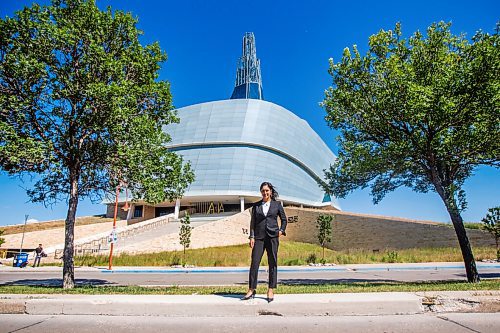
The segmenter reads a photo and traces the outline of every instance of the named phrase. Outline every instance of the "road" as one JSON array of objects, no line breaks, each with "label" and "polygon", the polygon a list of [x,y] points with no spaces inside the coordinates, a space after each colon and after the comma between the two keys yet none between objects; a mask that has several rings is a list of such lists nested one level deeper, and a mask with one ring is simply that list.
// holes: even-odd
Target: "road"
[{"label": "road", "polygon": [[384,316],[325,316],[303,317],[283,317],[268,315],[253,317],[193,317],[113,316],[61,315],[57,316],[39,315],[0,315],[0,333],[11,333],[76,332],[80,333],[87,332],[139,332],[143,333],[158,332],[188,332],[192,333],[223,332],[254,332],[264,328],[274,333],[285,332],[315,333],[320,332],[403,332],[407,333],[414,332],[422,333],[433,332],[452,332],[456,333],[467,332],[495,333],[500,331],[500,316],[496,313],[447,313],[445,314],[388,315]]},{"label": "road", "polygon": [[[248,285],[248,268],[221,269],[210,272],[206,270],[187,270],[157,269],[145,270],[145,268],[129,269],[130,271],[115,270],[112,273],[104,269],[90,268],[81,269],[77,268],[75,272],[76,283],[81,285],[85,284],[100,285],[134,285],[147,286],[230,285]],[[403,266],[399,269],[395,266],[389,270],[379,269],[367,268],[367,264],[356,269],[345,269],[346,266],[337,266],[331,269],[295,269],[291,267],[284,267],[280,269],[278,276],[280,284],[319,284],[362,282],[389,282],[402,281],[406,282],[448,280],[466,280],[465,271],[461,268],[453,268],[449,265],[435,268],[427,267],[422,268]],[[51,268],[2,270],[0,274],[0,285],[48,285],[61,286],[62,272],[60,268]],[[500,264],[493,267],[480,267],[479,271],[482,279],[495,278],[500,278]],[[259,283],[265,283],[267,279],[267,274],[263,269],[259,274]]]}]

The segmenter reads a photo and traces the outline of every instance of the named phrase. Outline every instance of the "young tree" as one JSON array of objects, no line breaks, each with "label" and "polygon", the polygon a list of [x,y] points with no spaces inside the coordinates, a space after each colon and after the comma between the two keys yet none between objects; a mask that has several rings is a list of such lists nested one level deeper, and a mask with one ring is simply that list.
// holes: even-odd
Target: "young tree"
[{"label": "young tree", "polygon": [[417,31],[408,40],[403,38],[399,23],[392,32],[382,30],[369,38],[369,51],[362,57],[354,45],[352,52],[345,48],[341,61],[335,64],[331,59],[329,72],[333,78],[333,86],[326,91],[323,105],[327,112],[326,119],[330,127],[340,131],[338,158],[325,173],[328,180],[327,190],[342,198],[355,189],[370,186],[374,202],[378,203],[387,193],[401,186],[406,186],[418,192],[436,191],[441,198],[451,218],[461,249],[469,282],[478,282],[479,278],[470,244],[462,220],[461,211],[466,208],[465,194],[462,188],[464,181],[472,175],[477,166],[484,165],[498,167],[500,154],[500,49],[499,29],[492,35],[479,31],[470,42],[462,35],[456,37],[450,33],[450,25],[442,22],[429,26],[426,36]]},{"label": "young tree", "polygon": [[[2,244],[5,243],[5,239],[1,237],[0,238],[0,248]],[[0,229],[0,236],[2,236],[4,232],[4,230]]]},{"label": "young tree", "polygon": [[139,41],[140,31],[136,28],[137,21],[131,14],[113,10],[100,11],[93,0],[53,0],[50,6],[33,5],[17,12],[13,18],[0,19],[0,167],[12,175],[35,174],[36,184],[27,192],[32,201],[50,204],[60,200],[68,201],[65,234],[63,288],[74,287],[74,228],[78,202],[86,196],[97,201],[107,191],[112,191],[121,182],[126,182],[134,197],[153,203],[178,198],[193,178],[189,165],[183,163],[181,158],[164,147],[171,137],[161,129],[163,125],[178,121],[172,106],[168,82],[158,80],[159,67],[167,58],[157,42],[143,47]]},{"label": "young tree", "polygon": [[331,223],[333,219],[333,215],[326,215],[320,214],[322,215],[319,215],[316,222],[316,226],[318,230],[318,240],[320,244],[322,247],[322,261],[324,261],[325,253],[325,247],[327,242],[331,242],[332,227]]},{"label": "young tree", "polygon": [[181,225],[179,233],[180,244],[183,245],[183,249],[184,263],[186,262],[185,259],[185,254],[186,248],[189,248],[191,241],[191,230],[193,229],[190,225],[190,216],[188,212],[187,211],[185,217],[181,219]]},{"label": "young tree", "polygon": [[488,210],[487,216],[481,220],[483,224],[482,228],[492,234],[495,239],[497,254],[497,260],[500,261],[500,250],[499,246],[500,234],[500,207],[497,206]]}]

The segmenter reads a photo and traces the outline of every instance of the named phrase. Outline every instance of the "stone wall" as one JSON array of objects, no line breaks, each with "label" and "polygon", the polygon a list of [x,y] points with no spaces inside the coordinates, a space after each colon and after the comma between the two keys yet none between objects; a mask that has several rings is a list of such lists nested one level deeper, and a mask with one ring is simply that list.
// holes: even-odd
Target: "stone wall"
[{"label": "stone wall", "polygon": [[[248,230],[250,218],[249,210],[212,222],[193,228],[191,234],[191,240],[190,249],[205,248],[210,247],[236,245],[248,243]],[[116,249],[117,254],[124,252],[133,254],[142,253],[168,251],[178,251],[183,249],[183,246],[180,244],[178,232],[158,236],[139,243],[135,243],[128,245],[122,245]]]},{"label": "stone wall", "polygon": [[[65,235],[65,231],[64,226],[60,228],[56,228],[37,231],[27,232],[25,233],[23,243],[23,248],[28,249],[33,249],[37,247],[39,243],[42,243],[44,248],[46,249],[50,247],[59,246],[59,248],[64,247]],[[99,233],[111,231],[113,228],[113,222],[105,222],[103,223],[98,223],[86,225],[75,226],[75,241],[79,239],[91,236]],[[19,248],[20,246],[23,234],[21,232],[16,234],[4,235],[5,242],[2,246],[2,248]],[[116,222],[117,227],[126,226],[126,221],[122,220]]]},{"label": "stone wall", "polygon": [[[123,202],[121,205],[119,202],[118,207],[117,214],[117,218],[121,220],[126,220],[127,218],[128,211],[124,211],[123,209],[124,205]],[[113,204],[107,204],[106,213],[106,217],[111,218],[115,217],[114,216],[114,209],[115,205]]]},{"label": "stone wall", "polygon": [[[287,228],[287,235],[286,240],[291,240],[310,243],[318,243],[317,238],[316,219],[321,214],[327,214],[335,216],[332,225],[332,241],[326,247],[336,250],[357,249],[375,250],[434,247],[458,247],[458,241],[452,225],[427,221],[422,221],[391,217],[360,214],[338,211],[322,211],[313,209],[297,208],[284,208],[290,222]],[[495,246],[494,238],[484,230],[467,229],[467,234],[472,246]]]}]

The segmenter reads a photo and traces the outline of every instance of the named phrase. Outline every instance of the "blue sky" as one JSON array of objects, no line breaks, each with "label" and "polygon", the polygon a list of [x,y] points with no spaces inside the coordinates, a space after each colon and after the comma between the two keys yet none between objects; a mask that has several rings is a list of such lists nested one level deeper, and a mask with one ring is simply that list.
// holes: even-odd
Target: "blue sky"
[{"label": "blue sky", "polygon": [[[261,61],[264,95],[267,100],[283,106],[307,121],[333,151],[337,152],[334,132],[327,127],[324,121],[325,111],[317,105],[323,98],[324,90],[332,84],[328,72],[328,58],[339,60],[343,49],[356,43],[362,52],[366,52],[368,37],[381,29],[392,29],[396,22],[401,22],[404,36],[408,36],[417,30],[424,31],[430,24],[441,20],[453,23],[452,30],[455,34],[464,33],[470,38],[478,29],[492,32],[499,18],[500,6],[498,1],[320,1],[313,0],[303,1],[200,1],[191,0],[177,1],[158,1],[134,0],[124,1],[96,0],[103,10],[106,6],[131,12],[139,19],[138,27],[143,31],[142,44],[158,41],[170,58],[162,67],[160,78],[170,82],[175,106],[180,107],[192,104],[229,98],[234,84],[236,63],[241,53],[241,40],[245,32],[254,32],[256,38],[257,54]],[[373,205],[368,191],[357,191],[340,202],[343,209],[347,211],[440,221],[449,221],[444,205],[435,193],[419,194],[403,188],[389,194],[379,205]],[[65,218],[67,208],[65,202],[48,208],[40,204],[30,204],[23,188],[31,186],[29,180],[12,179],[0,171],[0,225],[22,223],[25,213],[38,220]],[[469,205],[463,216],[465,221],[478,221],[485,215],[488,208],[499,204],[500,192],[499,170],[484,167],[479,169],[465,184]],[[33,1],[0,1],[0,17],[12,16],[14,12]],[[105,209],[102,205],[85,200],[80,203],[77,216],[81,216],[104,213]],[[49,1],[38,1],[43,5]]]}]

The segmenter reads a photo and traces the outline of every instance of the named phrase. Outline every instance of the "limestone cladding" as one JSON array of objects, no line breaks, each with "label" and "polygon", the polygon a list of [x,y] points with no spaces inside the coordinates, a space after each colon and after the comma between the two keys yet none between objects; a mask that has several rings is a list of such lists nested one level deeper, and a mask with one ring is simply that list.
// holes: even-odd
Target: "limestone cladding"
[{"label": "limestone cladding", "polygon": [[[48,229],[39,231],[27,232],[25,234],[23,244],[23,248],[28,249],[33,249],[37,247],[39,243],[42,243],[44,248],[52,247],[60,244],[64,244],[65,234],[64,228],[57,228],[53,229]],[[108,222],[102,223],[78,226],[75,227],[75,240],[96,234],[112,230],[112,222]],[[21,243],[22,233],[14,234],[2,236],[5,240],[5,244],[2,244],[2,248],[19,248]],[[117,227],[126,226],[127,224],[125,220],[121,220],[116,223]]]},{"label": "limestone cladding", "polygon": [[[336,250],[357,249],[375,250],[434,247],[454,247],[459,245],[452,225],[427,221],[420,221],[401,218],[360,214],[338,211],[320,211],[315,209],[295,208],[285,208],[286,213],[290,221],[287,228],[287,240],[291,240],[318,244],[317,238],[316,219],[321,214],[327,214],[335,216],[332,225],[332,241],[326,246]],[[473,229],[467,229],[467,234],[472,246],[495,246],[494,238],[485,231]]]},{"label": "limestone cladding", "polygon": [[[297,241],[318,244],[316,224],[317,217],[321,214],[329,214],[334,216],[332,240],[326,247],[337,250],[358,249],[374,250],[433,247],[454,247],[459,246],[453,226],[429,221],[422,221],[393,217],[369,215],[337,211],[287,207],[285,209],[288,219],[287,235],[281,241]],[[194,228],[192,232],[190,248],[201,248],[244,244],[248,243],[248,233],[250,217],[250,210]],[[139,253],[182,250],[182,246],[179,242],[178,233],[171,233],[128,246],[118,247],[117,252]],[[468,229],[467,233],[472,246],[494,246],[494,239],[485,231]]]},{"label": "limestone cladding", "polygon": [[[225,246],[243,244],[248,243],[248,232],[250,217],[249,210],[237,214],[193,228],[191,235],[191,249],[219,246]],[[183,248],[179,241],[179,236],[177,232],[164,235],[128,246],[118,247],[116,252],[139,253],[167,251],[182,250]]]}]

